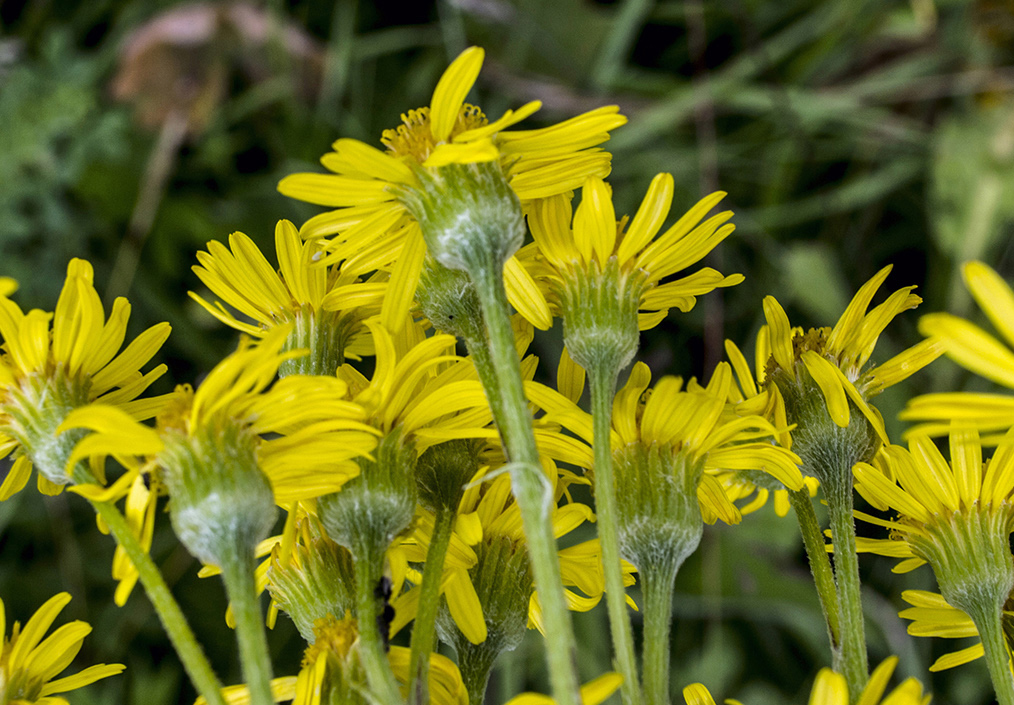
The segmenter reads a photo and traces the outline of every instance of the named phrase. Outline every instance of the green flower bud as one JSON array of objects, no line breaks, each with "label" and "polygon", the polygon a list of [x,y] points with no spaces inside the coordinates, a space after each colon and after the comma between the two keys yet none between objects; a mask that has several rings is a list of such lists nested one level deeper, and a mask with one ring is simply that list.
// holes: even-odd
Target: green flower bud
[{"label": "green flower bud", "polygon": [[474,439],[462,439],[444,442],[428,449],[420,456],[417,462],[415,475],[419,493],[419,501],[425,508],[435,511],[440,508],[456,511],[464,491],[464,487],[474,476],[481,464],[481,453],[485,445],[485,441]]},{"label": "green flower bud", "polygon": [[682,562],[698,548],[703,532],[703,522],[697,491],[703,468],[703,462],[692,463],[688,452],[677,450],[668,445],[653,444],[649,446],[635,443],[613,452],[616,483],[617,521],[621,555],[643,572],[650,568],[663,572],[671,572],[673,580]]},{"label": "green flower bud", "polygon": [[228,556],[252,555],[258,543],[269,535],[278,514],[269,481],[258,465],[256,453],[257,437],[250,432],[228,422],[214,427],[201,427],[188,436],[170,427],[163,435],[165,446],[158,458],[170,496],[170,515],[174,531],[187,549],[202,562],[221,567]]},{"label": "green flower bud", "polygon": [[621,271],[617,258],[609,259],[602,270],[595,259],[580,267],[574,267],[564,274],[564,283],[558,290],[564,323],[564,341],[573,360],[588,371],[604,365],[610,370],[621,370],[632,361],[639,347],[638,311],[645,280],[642,270]]},{"label": "green flower bud", "polygon": [[474,276],[478,270],[501,272],[504,264],[523,244],[526,229],[519,199],[508,183],[497,160],[464,164],[453,163],[433,169],[416,168],[415,172],[420,185],[414,188],[403,188],[397,196],[419,223],[430,254],[441,264],[451,269],[464,270]]},{"label": "green flower bud", "polygon": [[300,528],[301,535],[288,558],[280,559],[277,548],[269,566],[267,589],[277,604],[293,621],[303,638],[309,643],[315,643],[315,624],[331,615],[342,614],[355,609],[355,574],[351,555],[347,550],[324,535],[315,522],[308,518],[303,521]]},{"label": "green flower bud", "polygon": [[410,527],[415,512],[417,491],[414,477],[416,457],[412,443],[404,443],[397,429],[383,438],[374,452],[375,460],[359,458],[360,474],[344,485],[340,491],[318,498],[318,515],[329,537],[339,544],[349,549],[358,561],[361,557],[382,555],[395,537]]},{"label": "green flower bud", "polygon": [[475,548],[478,562],[468,572],[478,596],[487,630],[487,638],[479,644],[472,643],[458,628],[444,602],[436,624],[441,640],[453,646],[456,652],[463,681],[469,692],[470,702],[480,702],[485,689],[490,671],[497,657],[503,652],[514,650],[521,643],[527,628],[530,601],[533,589],[533,577],[525,545],[499,535],[482,541]]}]

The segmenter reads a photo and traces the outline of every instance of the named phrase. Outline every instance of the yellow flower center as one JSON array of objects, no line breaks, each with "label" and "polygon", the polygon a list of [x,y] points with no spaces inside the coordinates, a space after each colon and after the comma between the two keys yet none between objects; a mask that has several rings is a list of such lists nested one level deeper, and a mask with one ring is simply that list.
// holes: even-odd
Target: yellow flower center
[{"label": "yellow flower center", "polygon": [[[430,127],[430,108],[422,107],[402,115],[403,124],[393,129],[384,130],[380,140],[395,157],[410,159],[422,165],[439,144],[434,140]],[[451,139],[457,135],[467,131],[482,127],[489,122],[479,107],[465,103],[462,107],[451,133]]]},{"label": "yellow flower center", "polygon": [[190,384],[184,384],[176,386],[174,395],[167,403],[162,412],[157,416],[157,425],[159,429],[171,429],[179,431],[185,434],[189,433],[189,418],[194,398],[194,391]]},{"label": "yellow flower center", "polygon": [[[827,343],[827,339],[830,333],[830,327],[810,328],[806,333],[794,333],[792,337],[793,357],[794,362],[799,362],[804,352],[811,351],[824,355]],[[773,355],[768,360],[765,369],[765,379],[770,379],[772,374],[781,369]]]},{"label": "yellow flower center", "polygon": [[346,661],[353,646],[357,643],[359,635],[356,620],[351,616],[350,612],[346,612],[345,618],[339,620],[331,615],[315,621],[313,629],[315,637],[315,642],[306,649],[302,664],[302,668],[310,667],[320,659],[335,656],[342,662]]}]

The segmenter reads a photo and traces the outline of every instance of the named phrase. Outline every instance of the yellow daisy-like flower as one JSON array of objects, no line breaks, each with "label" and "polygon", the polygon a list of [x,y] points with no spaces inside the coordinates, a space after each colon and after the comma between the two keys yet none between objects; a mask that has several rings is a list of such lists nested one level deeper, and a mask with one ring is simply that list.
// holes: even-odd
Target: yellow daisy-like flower
[{"label": "yellow daisy-like flower", "polygon": [[[403,125],[382,134],[387,153],[356,140],[341,139],[334,143],[334,150],[320,160],[332,174],[294,174],[280,181],[279,189],[284,195],[337,209],[312,218],[301,229],[305,238],[329,237],[327,261],[345,260],[343,267],[355,275],[393,267],[389,292],[384,302],[383,321],[392,331],[400,327],[411,305],[427,251],[419,223],[409,212],[406,202],[423,188],[423,182],[439,175],[442,168],[456,165],[493,164],[521,204],[576,189],[590,176],[606,177],[610,169],[610,155],[596,147],[609,139],[609,131],[627,122],[614,106],[601,108],[548,128],[510,132],[506,129],[534,113],[541,105],[534,101],[490,123],[478,107],[463,102],[478,77],[484,55],[482,48],[470,47],[454,60],[437,83],[430,105],[402,115]],[[552,321],[544,299],[531,297],[538,289],[516,261],[507,261],[506,279],[511,303],[540,328],[548,328]]]},{"label": "yellow daisy-like flower", "polygon": [[[928,705],[932,698],[931,694],[924,694],[922,684],[915,678],[908,678],[885,696],[885,691],[898,662],[898,658],[893,656],[884,660],[872,673],[868,683],[858,698],[850,700],[847,683],[843,676],[827,668],[821,669],[815,680],[808,703],[812,705],[847,705],[851,702],[857,705]],[[686,705],[716,705],[713,696],[703,684],[695,683],[684,688],[683,694]],[[727,705],[740,705],[739,701],[728,699],[724,701]]]},{"label": "yellow daisy-like flower", "polygon": [[950,435],[950,464],[927,435],[911,436],[908,449],[889,445],[877,459],[878,468],[861,462],[855,467],[856,489],[875,507],[898,511],[898,517],[891,521],[860,515],[865,520],[891,530],[891,539],[862,539],[858,549],[905,559],[894,571],[903,572],[929,562],[946,601],[966,613],[982,638],[988,664],[997,690],[1014,688],[1009,666],[1009,653],[1003,633],[1003,611],[1014,586],[1014,565],[1008,541],[1014,524],[1014,431],[1008,432],[993,457],[984,463],[978,432],[954,427]]},{"label": "yellow daisy-like flower", "polygon": [[[347,616],[340,620],[331,616],[317,621],[314,640],[305,651],[301,670],[297,676],[277,678],[272,681],[272,692],[275,702],[292,701],[294,705],[326,705],[337,702],[346,703],[368,702],[359,693],[367,684],[359,661],[358,628],[355,619]],[[467,705],[468,699],[459,670],[451,660],[435,652],[430,658],[430,702],[434,705]],[[386,655],[404,696],[407,692],[409,677],[410,649],[392,645]],[[222,692],[228,705],[250,705],[249,689],[245,684],[224,688]],[[204,698],[198,698],[195,705],[206,705]]]},{"label": "yellow daisy-like flower", "polygon": [[589,178],[584,184],[581,203],[572,215],[570,194],[562,194],[535,202],[528,208],[528,220],[539,251],[549,265],[548,271],[534,271],[547,278],[559,297],[566,321],[577,312],[572,309],[595,304],[582,298],[582,281],[609,272],[617,293],[630,298],[637,313],[639,330],[646,330],[658,325],[673,307],[685,312],[693,308],[697,297],[719,287],[733,286],[743,281],[743,275],[724,276],[712,268],[703,268],[694,273],[666,283],[662,281],[700,261],[734,230],[729,210],[704,220],[705,216],[726,194],[719,191],[702,199],[662,234],[658,234],[670,211],[675,183],[670,174],[659,174],[653,180],[634,218],[617,219],[608,185],[600,177]]},{"label": "yellow daisy-like flower", "polygon": [[[512,620],[521,620],[530,628],[543,629],[541,610],[529,570],[520,509],[513,498],[510,477],[502,474],[491,480],[483,480],[491,473],[488,467],[480,470],[464,494],[458,509],[458,518],[444,566],[441,590],[445,597],[449,615],[464,637],[473,644],[480,644],[486,640],[489,630],[510,631],[508,625],[498,624],[494,615],[505,610],[498,604],[493,615],[488,613],[491,607],[483,602],[497,601],[501,591],[509,592],[522,608],[510,611]],[[598,604],[604,591],[599,544],[594,540],[560,550],[558,554],[564,586],[578,588],[584,595],[565,589],[568,607],[576,611],[588,611]],[[552,521],[555,537],[560,538],[595,518],[591,509],[583,504],[571,502],[554,507]],[[425,560],[433,520],[424,512],[412,540],[403,546],[408,561],[419,562]],[[410,589],[395,605],[396,618],[391,630],[395,631],[413,616],[415,591]],[[507,563],[515,569],[519,579],[507,585],[503,580]],[[628,584],[633,584],[633,567],[627,565]],[[414,582],[420,582],[420,575],[409,573]],[[562,496],[564,485],[559,483],[557,495]]]},{"label": "yellow daisy-like flower", "polygon": [[[900,612],[899,616],[904,619],[912,620],[907,629],[909,635],[923,637],[958,638],[979,638],[979,632],[971,618],[963,611],[951,605],[938,593],[921,590],[907,590],[902,593],[902,597],[911,607]],[[982,658],[985,652],[980,638],[978,643],[963,649],[945,654],[937,659],[928,669],[932,672],[945,670]],[[1003,614],[1005,626],[1010,624],[1014,614],[1014,607],[1008,598]]]},{"label": "yellow daisy-like flower", "polygon": [[348,387],[339,379],[313,376],[290,376],[271,384],[284,360],[298,356],[303,351],[283,352],[287,330],[278,328],[255,345],[243,339],[237,350],[216,366],[195,391],[186,386],[177,389],[178,397],[170,412],[159,418],[162,433],[174,433],[189,438],[221,432],[231,427],[239,429],[255,444],[258,464],[270,481],[276,501],[283,504],[335,491],[359,472],[353,458],[368,454],[375,447],[377,434],[365,421],[364,409],[344,399]]},{"label": "yellow daisy-like flower", "polygon": [[[992,269],[982,262],[974,261],[965,264],[962,270],[965,285],[1002,339],[998,339],[973,323],[947,313],[932,313],[920,318],[919,330],[942,347],[946,355],[963,367],[1009,389],[1014,388],[1014,290]],[[1014,396],[999,394],[959,392],[929,394],[912,399],[901,415],[902,419],[929,422],[911,429],[910,433],[924,433],[930,435],[942,435],[948,432],[951,421],[975,427],[984,432],[1004,431],[1014,425]]]},{"label": "yellow daisy-like flower", "polygon": [[[984,464],[978,433],[973,430],[951,429],[950,444],[952,462],[948,463],[928,436],[917,435],[910,437],[908,449],[895,445],[887,446],[874,461],[875,465],[860,462],[854,469],[857,491],[875,507],[895,510],[899,517],[889,521],[863,514],[859,518],[891,530],[891,539],[859,538],[859,550],[905,559],[893,569],[899,573],[908,572],[936,558],[933,544],[947,540],[953,523],[977,516],[998,532],[1004,544],[1014,521],[1014,506],[1010,503],[1014,488],[1014,435],[1008,434],[999,451]],[[983,542],[988,540],[988,532],[982,535]]]},{"label": "yellow daisy-like flower", "polygon": [[[212,492],[206,499],[219,507],[214,511],[202,509],[205,493],[189,483],[203,477],[212,483],[211,474],[185,472],[190,479],[177,486],[170,482],[170,471],[179,472],[195,463],[221,472],[262,473],[275,502],[283,504],[336,491],[360,470],[354,459],[374,450],[378,433],[366,423],[362,407],[344,400],[347,386],[336,378],[294,375],[272,384],[281,363],[302,351],[282,352],[289,331],[282,326],[268,333],[258,346],[242,339],[239,348],[211,371],[195,393],[189,386],[177,387],[174,400],[159,417],[159,431],[133,421],[117,408],[96,405],[72,413],[61,428],[83,428],[93,432],[76,445],[68,465],[99,454],[157,456],[174,499],[174,517],[179,516],[185,503],[178,493],[194,491],[194,521],[202,533],[209,531],[210,517],[220,510],[242,511],[244,505],[237,495],[235,504],[223,503]],[[116,484],[125,490],[133,483],[140,468],[136,461]],[[252,488],[248,483],[240,483],[232,489],[241,494]],[[270,517],[246,517],[264,524]]]},{"label": "yellow daisy-like flower", "polygon": [[[623,677],[616,673],[607,673],[591,681],[580,688],[581,702],[585,705],[599,705],[609,698],[620,687]],[[524,693],[510,699],[505,705],[555,705],[555,700],[549,696],[535,693]]]},{"label": "yellow daisy-like flower", "polygon": [[101,664],[89,667],[73,675],[52,680],[67,668],[80,651],[84,639],[92,630],[86,622],[77,621],[61,626],[44,640],[43,636],[72,597],[65,591],[49,599],[27,622],[23,630],[18,622],[14,623],[9,638],[6,631],[3,604],[0,600],[0,633],[4,638],[0,659],[0,703],[15,705],[68,705],[68,700],[55,694],[78,689],[104,678],[121,673],[125,667],[119,664]]},{"label": "yellow daisy-like flower", "polygon": [[0,296],[0,334],[4,341],[0,362],[0,458],[15,451],[15,462],[0,487],[0,501],[20,491],[27,482],[33,465],[39,470],[38,487],[44,494],[55,494],[73,480],[87,482],[96,479],[104,484],[104,477],[91,478],[86,471],[73,479],[68,473],[67,458],[79,434],[58,437],[57,428],[72,411],[95,402],[116,407],[134,419],[150,418],[158,412],[165,398],[137,399],[142,392],[168,369],[162,364],[143,375],[139,370],[155,355],[170,333],[167,322],[150,327],[121,350],[130,314],[130,305],[125,298],[117,298],[107,321],[94,284],[91,264],[76,258],[68,263],[67,277],[53,314],[36,309],[25,314],[17,304],[5,296]]},{"label": "yellow daisy-like flower", "polygon": [[851,420],[850,404],[859,410],[881,442],[887,445],[888,441],[881,416],[868,402],[871,397],[906,378],[934,360],[943,351],[935,341],[929,340],[905,350],[880,366],[867,366],[881,332],[897,315],[918,305],[922,300],[913,293],[913,285],[894,292],[884,303],[867,312],[873,297],[892,269],[888,265],[861,287],[833,328],[811,329],[805,333],[799,328],[793,328],[780,304],[770,295],[763,300],[764,312],[767,320],[771,359],[768,363],[766,378],[777,385],[789,408],[789,421],[806,426],[798,415],[803,413],[810,386],[807,377],[816,385],[834,424],[847,429]]},{"label": "yellow daisy-like flower", "polygon": [[292,222],[280,220],[275,231],[275,244],[279,265],[277,272],[249,237],[239,232],[230,235],[228,248],[215,240],[208,243],[208,251],[196,254],[201,265],[192,268],[204,284],[217,296],[253,323],[238,318],[218,302],[211,304],[192,291],[189,295],[216,318],[232,328],[256,337],[279,325],[293,326],[287,348],[306,348],[309,354],[283,363],[282,373],[333,374],[346,358],[373,351],[361,321],[378,312],[387,286],[386,281],[363,282],[338,267],[325,267],[318,263],[322,255],[318,241],[302,242]]},{"label": "yellow daisy-like flower", "polygon": [[[778,429],[759,415],[735,417],[725,413],[732,382],[731,368],[726,364],[719,365],[708,387],[684,390],[682,379],[666,376],[649,392],[651,373],[647,365],[637,362],[614,402],[611,443],[617,468],[617,487],[621,486],[622,466],[630,464],[617,456],[632,448],[665,448],[673,454],[684,454],[692,465],[699,465],[701,474],[696,492],[703,518],[710,523],[720,518],[727,523],[738,523],[741,514],[730,502],[716,476],[726,471],[763,471],[792,489],[802,488],[803,479],[796,464],[799,460],[791,452],[760,440],[777,435]],[[592,418],[570,400],[548,387],[532,384],[526,388],[534,404],[547,411],[545,420],[560,423],[590,445],[593,441]]]},{"label": "yellow daisy-like flower", "polygon": [[[746,358],[732,340],[725,340],[725,349],[734,373],[734,383],[729,386],[729,401],[733,406],[733,413],[738,416],[760,415],[766,419],[779,431],[776,436],[777,442],[786,449],[792,449],[792,441],[786,414],[785,405],[777,386],[766,384],[765,369],[770,356],[769,328],[763,325],[757,336],[754,368],[756,376],[752,372]],[[791,505],[786,487],[767,474],[718,470],[714,475],[721,481],[730,500],[734,502],[746,499],[746,504],[737,505],[743,516],[764,507],[771,497],[776,515],[783,517],[787,515]],[[811,496],[815,496],[820,484],[815,477],[806,476],[804,482]]]}]

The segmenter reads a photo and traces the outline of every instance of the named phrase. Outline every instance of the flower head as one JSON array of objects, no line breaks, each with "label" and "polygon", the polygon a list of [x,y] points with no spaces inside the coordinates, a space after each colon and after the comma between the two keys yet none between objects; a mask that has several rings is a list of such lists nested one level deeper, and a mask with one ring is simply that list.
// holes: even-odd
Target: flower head
[{"label": "flower head", "polygon": [[[330,703],[366,704],[370,702],[360,694],[368,686],[359,655],[359,632],[356,620],[347,614],[340,620],[331,615],[317,621],[314,627],[313,639],[305,651],[299,675],[272,679],[271,688],[276,702],[286,702],[291,700],[299,705],[326,705]],[[430,698],[433,705],[467,705],[468,698],[459,670],[451,660],[435,652],[430,657]],[[392,670],[404,694],[409,680],[410,649],[391,645],[387,655]],[[238,685],[223,689],[223,696],[230,705],[250,705],[250,695],[247,685]],[[206,700],[201,696],[194,705],[206,705]]]},{"label": "flower head", "polygon": [[[794,454],[765,440],[777,434],[777,429],[761,416],[736,417],[725,412],[733,376],[727,364],[720,365],[706,389],[694,383],[684,390],[681,378],[664,377],[649,391],[651,375],[647,365],[636,363],[624,387],[617,393],[613,406],[611,443],[620,508],[621,546],[625,557],[637,565],[637,557],[675,536],[685,536],[685,520],[695,524],[693,535],[699,537],[703,521],[737,523],[741,514],[729,500],[715,473],[722,471],[763,471],[793,490],[801,487],[803,482]],[[546,386],[529,385],[529,397],[546,412],[545,420],[562,424],[589,445],[593,440],[591,417],[570,400]],[[696,542],[680,549],[681,554],[696,548]],[[624,536],[624,525],[637,532]]]},{"label": "flower head", "polygon": [[[979,638],[979,632],[971,618],[963,611],[949,604],[940,593],[922,590],[904,590],[901,598],[911,606],[898,614],[901,618],[911,620],[907,630],[910,635],[920,637],[960,638]],[[949,669],[975,660],[984,656],[984,648],[981,639],[974,645],[942,655],[928,669],[933,672]],[[1005,633],[1014,624],[1014,607],[1009,599],[1004,608],[1003,616]]]},{"label": "flower head", "polygon": [[280,269],[273,268],[251,239],[243,233],[232,233],[228,247],[216,241],[208,242],[208,252],[198,252],[199,265],[192,268],[204,284],[227,304],[253,323],[238,318],[219,302],[212,304],[193,292],[189,295],[216,318],[231,327],[258,338],[276,326],[286,325],[292,328],[286,349],[306,348],[309,354],[283,362],[282,373],[333,374],[346,358],[372,351],[362,320],[378,312],[387,285],[384,281],[363,282],[338,267],[324,267],[317,262],[322,256],[318,240],[302,242],[290,221],[280,220],[275,231],[275,245]]},{"label": "flower head", "polygon": [[[766,385],[765,370],[770,354],[769,329],[765,326],[759,331],[756,343],[754,373],[742,352],[731,340],[725,340],[725,349],[734,374],[734,381],[729,387],[729,401],[732,406],[732,413],[737,416],[760,415],[771,423],[778,431],[775,438],[778,444],[787,449],[792,449],[792,440],[786,415],[785,404],[776,385]],[[783,484],[766,473],[717,470],[714,475],[719,479],[731,501],[749,500],[736,506],[745,515],[762,508],[771,497],[777,516],[786,516],[790,508],[788,492]],[[811,496],[815,496],[820,483],[815,477],[805,476],[804,482]]]},{"label": "flower head", "polygon": [[[344,268],[354,275],[378,269],[391,270],[391,283],[381,316],[392,331],[400,327],[411,305],[428,247],[436,257],[454,259],[461,254],[462,242],[453,232],[420,226],[419,217],[432,222],[432,206],[445,209],[459,225],[470,221],[472,206],[507,227],[502,240],[488,241],[513,277],[527,278],[520,266],[509,260],[523,239],[518,204],[576,189],[590,176],[606,177],[610,168],[610,155],[596,147],[609,139],[609,131],[626,122],[615,106],[602,108],[548,128],[509,132],[505,130],[535,112],[541,105],[534,101],[490,123],[479,108],[464,102],[478,76],[485,52],[473,46],[452,62],[436,86],[430,105],[404,114],[401,127],[385,131],[381,140],[388,150],[384,152],[356,140],[339,139],[321,161],[331,174],[294,174],[280,181],[279,190],[287,196],[337,209],[312,218],[301,229],[305,238],[329,237],[327,261],[344,260]],[[540,327],[547,328],[552,323],[544,300],[527,300],[508,277],[508,293],[514,305]],[[451,191],[464,200],[447,204]]]},{"label": "flower head", "polygon": [[[1002,339],[998,339],[973,323],[948,313],[934,313],[921,317],[919,330],[942,348],[946,355],[963,367],[1009,389],[1014,388],[1014,290],[993,270],[982,262],[974,261],[965,264],[962,270],[965,285]],[[974,427],[984,432],[1004,431],[1014,425],[1014,396],[1001,394],[954,392],[923,395],[911,400],[901,415],[903,419],[928,422],[911,429],[910,433],[941,435],[948,433],[951,421]]]},{"label": "flower head", "polygon": [[1008,434],[991,459],[984,463],[978,432],[953,428],[950,437],[950,464],[927,436],[912,436],[908,449],[889,445],[878,459],[879,468],[862,462],[855,467],[856,490],[876,507],[894,509],[898,514],[892,521],[863,516],[867,521],[890,529],[890,539],[862,539],[858,549],[905,559],[894,571],[903,572],[929,562],[946,601],[964,611],[980,630],[997,624],[1014,585],[1014,566],[1008,540],[1014,524],[1014,432]]},{"label": "flower head", "polygon": [[[829,443],[848,450],[844,456],[836,450],[833,456],[849,467],[857,460],[868,461],[881,443],[888,443],[882,417],[869,403],[870,398],[922,368],[938,356],[942,350],[932,341],[925,341],[904,351],[880,366],[867,365],[881,333],[897,315],[918,305],[922,300],[912,292],[915,287],[905,287],[895,292],[883,303],[867,311],[873,297],[891,270],[889,266],[882,269],[859,290],[833,328],[801,329],[792,327],[784,310],[772,296],[766,297],[763,303],[771,356],[764,376],[768,383],[776,385],[786,406],[788,422],[797,425],[793,435],[793,448],[802,455],[808,472],[818,471],[824,463],[817,458]],[[862,419],[852,424],[856,410]]]},{"label": "flower head", "polygon": [[[885,696],[886,688],[899,659],[893,656],[885,660],[873,671],[867,684],[857,698],[850,699],[847,684],[844,677],[828,668],[821,669],[817,676],[810,694],[809,705],[847,705],[851,702],[861,705],[928,705],[932,695],[924,694],[922,685],[916,678],[908,678]],[[683,695],[687,705],[716,705],[713,696],[702,683],[695,683],[683,688]],[[724,700],[729,705],[741,705],[737,700]]]},{"label": "flower head", "polygon": [[0,703],[16,705],[68,705],[66,699],[53,695],[78,689],[99,680],[122,672],[125,666],[118,664],[101,664],[89,667],[73,675],[54,680],[73,660],[80,650],[84,639],[92,630],[86,622],[77,621],[61,626],[48,637],[42,639],[59,613],[71,600],[70,594],[63,592],[49,599],[27,622],[23,630],[18,622],[14,623],[9,638],[4,627],[4,608],[0,600],[0,632],[4,640],[0,656]]},{"label": "flower head", "polygon": [[165,398],[137,399],[140,394],[168,369],[162,364],[145,374],[139,371],[158,351],[171,331],[167,322],[150,327],[120,351],[125,338],[131,307],[125,298],[117,298],[107,321],[94,284],[91,264],[76,258],[68,263],[67,276],[54,313],[35,309],[25,314],[13,300],[0,295],[0,334],[5,342],[0,357],[0,457],[16,451],[15,462],[0,488],[0,499],[5,499],[24,488],[33,465],[39,470],[38,485],[41,492],[54,495],[71,482],[105,481],[103,476],[93,477],[66,462],[80,434],[61,435],[56,430],[73,410],[95,403],[116,407],[134,419],[149,418],[157,413]]},{"label": "flower head", "polygon": [[609,187],[601,178],[591,177],[584,184],[581,203],[573,215],[569,193],[539,200],[528,209],[528,218],[539,253],[549,267],[544,271],[535,270],[549,280],[551,288],[557,293],[565,320],[580,306],[590,306],[576,292],[589,276],[599,277],[609,272],[614,296],[629,298],[640,330],[650,329],[663,320],[671,307],[686,312],[692,309],[698,296],[717,288],[736,285],[744,279],[738,274],[727,276],[707,267],[677,279],[664,281],[701,260],[734,230],[731,211],[724,211],[705,220],[705,216],[724,196],[725,192],[717,192],[702,199],[659,236],[659,231],[670,213],[674,184],[671,174],[659,174],[653,180],[634,218],[616,216]]}]

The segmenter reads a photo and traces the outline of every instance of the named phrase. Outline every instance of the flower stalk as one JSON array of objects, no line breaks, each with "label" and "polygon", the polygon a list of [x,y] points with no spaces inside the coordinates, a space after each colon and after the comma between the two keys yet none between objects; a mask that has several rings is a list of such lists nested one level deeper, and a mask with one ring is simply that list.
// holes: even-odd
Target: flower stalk
[{"label": "flower stalk", "polygon": [[225,550],[220,552],[222,575],[235,620],[236,632],[244,678],[248,684],[252,705],[272,705],[274,701],[271,691],[272,664],[268,648],[258,591],[256,586],[254,554],[244,545],[238,543],[232,551]]},{"label": "flower stalk", "polygon": [[90,501],[96,513],[106,525],[117,542],[125,551],[138,572],[140,581],[187,673],[198,692],[211,705],[226,705],[221,693],[222,686],[163,577],[148,553],[142,546],[121,512],[111,502]]},{"label": "flower stalk", "polygon": [[830,524],[835,554],[835,575],[838,591],[838,618],[840,629],[840,665],[849,687],[849,693],[861,694],[868,681],[869,673],[864,620],[861,599],[861,583],[859,573],[853,507],[852,476],[850,465],[823,474],[822,483],[829,510]]},{"label": "flower stalk", "polygon": [[576,671],[576,643],[564,596],[555,538],[551,522],[553,489],[543,473],[523,386],[519,361],[514,345],[514,336],[508,313],[509,309],[503,282],[502,265],[494,268],[490,262],[467,270],[475,286],[488,332],[488,342],[493,378],[477,365],[511,464],[512,487],[520,508],[534,577],[544,615],[547,643],[547,656],[554,695],[558,705],[577,705],[580,701]]},{"label": "flower stalk", "polygon": [[436,510],[432,535],[427,553],[416,616],[414,620],[411,641],[409,702],[413,705],[423,705],[429,701],[429,668],[430,654],[434,649],[436,637],[436,621],[440,603],[440,591],[444,562],[450,543],[455,517],[454,509],[440,505]]},{"label": "flower stalk", "polygon": [[799,525],[809,563],[828,632],[829,642],[835,670],[840,671],[840,638],[839,608],[836,583],[827,552],[823,534],[817,519],[809,492],[805,489],[797,491],[788,490],[788,495]]},{"label": "flower stalk", "polygon": [[[634,705],[642,700],[637,672],[631,624],[624,587],[616,519],[618,510],[610,438],[612,403],[619,370],[605,363],[592,365],[589,376],[592,408],[594,445],[594,483],[598,533],[601,545],[607,604],[614,651],[619,672],[624,678],[621,692],[626,705]],[[652,637],[646,630],[645,678],[648,672],[647,647]],[[668,642],[665,648],[666,665],[664,671],[668,674]],[[665,620],[667,626],[671,616],[671,603]],[[668,641],[668,626],[664,640]]]}]

